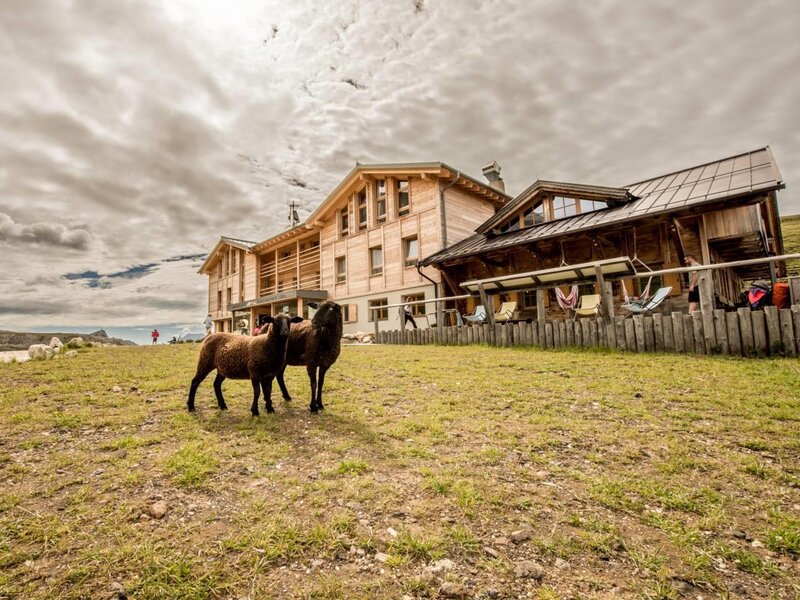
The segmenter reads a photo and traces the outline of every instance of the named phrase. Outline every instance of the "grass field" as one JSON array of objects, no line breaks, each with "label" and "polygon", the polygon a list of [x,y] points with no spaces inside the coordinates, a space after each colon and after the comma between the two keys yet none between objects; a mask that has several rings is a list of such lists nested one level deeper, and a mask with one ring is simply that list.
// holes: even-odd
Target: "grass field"
[{"label": "grass field", "polygon": [[[800,253],[800,214],[781,218],[781,227],[784,245],[784,252],[787,254]],[[800,276],[800,259],[787,261],[787,274],[791,276]]]},{"label": "grass field", "polygon": [[[604,598],[797,598],[800,591],[800,363],[795,359],[758,360],[474,347],[346,347],[327,379],[326,411],[318,416],[307,412],[309,390],[304,369],[290,368],[286,382],[296,397],[290,405],[275,396],[276,414],[251,418],[249,382],[225,382],[229,411],[219,413],[209,379],[199,388],[197,416],[187,414],[184,401],[199,349],[198,345],[83,349],[76,358],[0,366],[0,598],[108,598],[123,587],[131,598]],[[167,514],[155,519],[157,503]]]}]

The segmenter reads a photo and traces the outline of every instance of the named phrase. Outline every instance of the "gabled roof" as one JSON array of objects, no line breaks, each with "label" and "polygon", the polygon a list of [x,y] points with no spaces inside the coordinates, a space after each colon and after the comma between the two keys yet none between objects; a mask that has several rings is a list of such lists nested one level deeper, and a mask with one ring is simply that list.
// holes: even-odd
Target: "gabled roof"
[{"label": "gabled roof", "polygon": [[627,204],[538,224],[508,233],[493,236],[477,233],[422,260],[424,266],[495,250],[507,249],[514,246],[540,240],[597,229],[607,226],[661,214],[672,213],[707,204],[723,201],[756,193],[763,193],[785,188],[784,184],[769,146],[759,149],[628,185],[624,188],[635,198]]},{"label": "gabled roof", "polygon": [[209,252],[199,270],[198,273],[204,273],[207,268],[213,260],[218,251],[224,246],[227,245],[250,252],[257,243],[249,241],[223,236],[221,236],[219,241],[215,245],[213,249]]},{"label": "gabled roof", "polygon": [[479,233],[487,233],[501,224],[504,220],[543,193],[560,193],[572,197],[606,201],[611,205],[617,205],[626,203],[634,199],[627,189],[549,181],[537,180],[530,186],[506,205],[476,230]]},{"label": "gabled roof", "polygon": [[309,216],[305,222],[312,224],[319,220],[323,219],[328,211],[341,197],[352,186],[363,177],[367,176],[400,174],[405,175],[430,175],[447,179],[456,178],[457,184],[470,189],[485,196],[489,200],[500,206],[511,200],[511,196],[492,187],[485,182],[481,182],[446,164],[438,162],[357,164]]}]

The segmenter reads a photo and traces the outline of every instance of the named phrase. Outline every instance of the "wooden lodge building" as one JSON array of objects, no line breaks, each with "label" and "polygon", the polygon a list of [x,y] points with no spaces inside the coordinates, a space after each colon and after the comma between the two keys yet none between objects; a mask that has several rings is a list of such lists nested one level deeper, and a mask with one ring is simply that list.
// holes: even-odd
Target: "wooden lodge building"
[{"label": "wooden lodge building", "polygon": [[[419,260],[464,239],[511,199],[503,190],[498,171],[486,170],[494,185],[479,181],[443,163],[430,163],[357,165],[302,223],[261,242],[252,242],[222,236],[199,270],[209,276],[208,307],[217,331],[236,331],[241,318],[247,318],[250,328],[264,315],[273,315],[283,311],[309,316],[308,303],[328,298],[344,305],[345,332],[370,331],[374,329],[373,314],[377,315],[379,329],[386,330],[398,328],[397,311],[368,309],[386,305],[434,298],[441,283],[439,272],[431,268],[422,271],[416,267]],[[420,326],[427,326],[424,305],[414,305]]]},{"label": "wooden lodge building", "polygon": [[[776,192],[785,187],[769,147],[764,148],[616,188],[538,180],[513,199],[506,194],[495,162],[483,169],[488,182],[481,182],[441,162],[356,166],[304,222],[259,243],[222,236],[199,270],[209,277],[208,306],[217,331],[233,331],[244,316],[252,327],[261,316],[285,311],[308,316],[308,303],[330,298],[345,308],[345,332],[373,331],[375,314],[381,331],[400,329],[396,309],[370,310],[375,307],[465,294],[462,282],[620,257],[635,257],[636,268],[656,270],[683,266],[684,257],[691,253],[703,264],[783,254]],[[782,264],[713,270],[713,288],[720,306],[737,302],[744,280],[782,276]],[[565,316],[551,294],[521,289],[493,297],[496,309],[503,300],[516,301],[515,321],[536,318],[538,297],[550,318]],[[664,304],[664,311],[685,309],[687,278],[673,274],[655,278],[650,287],[672,286],[672,295]],[[623,284],[630,295],[639,294],[646,280],[614,281],[611,292],[617,305],[623,300]],[[417,324],[427,328],[426,305],[414,305]],[[474,297],[456,304],[460,313],[471,312],[480,300]],[[601,293],[593,279],[582,284],[581,293]]]},{"label": "wooden lodge building", "polygon": [[[776,194],[784,185],[769,147],[764,148],[616,188],[537,180],[475,230],[475,234],[422,260],[422,266],[439,268],[447,285],[443,295],[464,294],[463,282],[621,257],[633,257],[637,271],[683,267],[686,254],[692,254],[703,264],[718,263],[783,254],[783,248]],[[718,306],[731,306],[738,302],[744,281],[782,276],[782,266],[761,265],[713,271],[713,288]],[[650,289],[671,286],[671,297],[663,304],[662,311],[686,310],[688,277],[675,274],[654,277]],[[497,311],[501,300],[515,301],[518,308],[514,320],[537,318],[537,294],[527,289],[494,295],[494,306]],[[624,298],[623,284],[630,295],[638,295],[648,280],[631,279],[613,282],[613,301],[618,308]],[[539,296],[545,304],[547,318],[565,318],[552,292]],[[602,293],[593,277],[578,287],[581,295]],[[461,312],[472,312],[479,298],[466,301]]]}]

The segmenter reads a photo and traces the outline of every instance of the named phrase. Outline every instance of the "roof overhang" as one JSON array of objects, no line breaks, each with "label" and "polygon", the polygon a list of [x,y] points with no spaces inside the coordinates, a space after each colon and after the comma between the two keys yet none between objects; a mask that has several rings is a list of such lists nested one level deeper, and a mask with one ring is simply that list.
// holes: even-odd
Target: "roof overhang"
[{"label": "roof overhang", "polygon": [[561,285],[575,284],[587,281],[597,280],[599,272],[606,279],[621,279],[636,273],[633,263],[629,257],[619,257],[574,265],[565,265],[560,267],[477,280],[472,280],[461,283],[460,287],[474,293],[480,291],[481,287],[488,293],[530,289],[549,288]]},{"label": "roof overhang", "polygon": [[275,303],[298,299],[313,300],[326,300],[328,296],[327,290],[307,290],[299,289],[282,292],[230,305],[230,311],[240,311],[255,307],[270,305]]},{"label": "roof overhang", "polygon": [[244,250],[247,252],[251,252],[255,243],[222,236],[209,253],[197,272],[203,275],[210,266],[223,246],[229,246],[235,248]]},{"label": "roof overhang", "polygon": [[256,253],[260,253],[272,247],[277,246],[291,240],[301,237],[306,234],[314,231],[318,231],[322,226],[322,222],[318,221],[313,221],[309,218],[306,222],[284,231],[256,244],[252,248],[252,252]]}]

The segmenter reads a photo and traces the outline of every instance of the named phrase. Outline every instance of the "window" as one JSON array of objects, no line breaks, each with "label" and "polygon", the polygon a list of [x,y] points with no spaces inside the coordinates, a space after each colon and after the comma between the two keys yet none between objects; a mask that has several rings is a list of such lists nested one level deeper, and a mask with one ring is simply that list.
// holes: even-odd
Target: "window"
[{"label": "window", "polygon": [[582,213],[592,212],[597,210],[601,210],[607,208],[607,204],[605,202],[592,200],[580,199],[580,209]]},{"label": "window", "polygon": [[410,213],[410,188],[408,180],[396,180],[396,193],[398,205],[398,215],[402,216]]},{"label": "window", "polygon": [[376,247],[370,248],[370,275],[378,275],[382,274],[383,270],[382,248],[383,247],[380,246]]},{"label": "window", "polygon": [[358,192],[357,196],[358,216],[358,229],[362,230],[367,228],[367,201],[366,188]]},{"label": "window", "polygon": [[336,257],[336,283],[338,284],[346,282],[346,257]]},{"label": "window", "polygon": [[381,224],[386,222],[386,186],[384,178],[375,181],[375,216],[376,224]]},{"label": "window", "polygon": [[407,238],[403,239],[404,259],[404,266],[409,267],[414,266],[419,258],[419,245],[417,236]]},{"label": "window", "polygon": [[[388,320],[388,307],[376,310],[369,310],[369,322],[374,322],[375,320],[382,321]],[[388,299],[384,298],[382,299],[370,300],[368,303],[370,309],[378,307],[387,306],[388,304]]]},{"label": "window", "polygon": [[537,292],[534,290],[528,290],[520,293],[521,299],[521,304],[523,308],[532,308],[537,306]]},{"label": "window", "polygon": [[218,278],[221,278],[223,275],[223,262],[221,259],[218,264]]},{"label": "window", "polygon": [[217,294],[217,310],[222,310],[222,291],[218,289]]},{"label": "window", "polygon": [[340,235],[343,237],[349,235],[349,217],[348,208],[346,207],[340,210]]},{"label": "window", "polygon": [[501,228],[501,232],[503,233],[517,230],[520,228],[519,221],[519,216],[515,214],[514,218]]},{"label": "window", "polygon": [[348,305],[343,305],[343,321],[346,323],[350,323],[357,322],[357,304],[350,304]]},{"label": "window", "polygon": [[[421,301],[425,300],[425,293],[419,293],[417,294],[412,294],[404,296],[401,296],[401,301],[404,303],[408,303]],[[410,307],[412,316],[416,317],[425,315],[425,304],[411,304]]]},{"label": "window", "polygon": [[232,302],[232,289],[233,288],[229,287],[227,289],[227,303],[229,306]]},{"label": "window", "polygon": [[529,227],[544,222],[544,216],[543,205],[540,203],[527,209],[523,214],[523,227]]},{"label": "window", "polygon": [[576,213],[576,201],[574,198],[555,196],[552,201],[553,213],[553,220],[575,215]]}]

